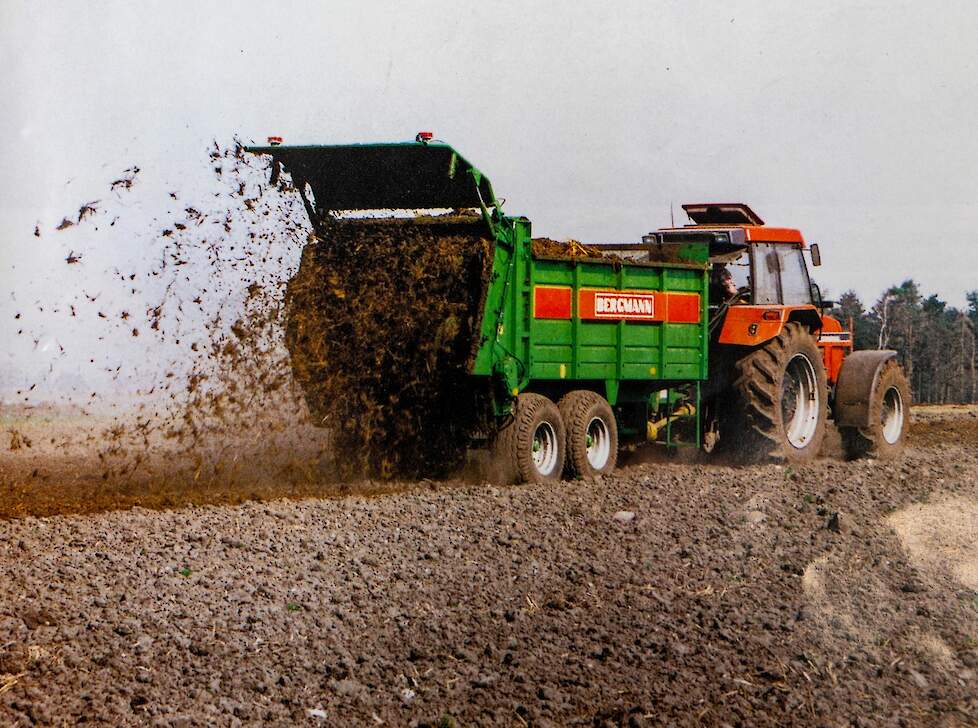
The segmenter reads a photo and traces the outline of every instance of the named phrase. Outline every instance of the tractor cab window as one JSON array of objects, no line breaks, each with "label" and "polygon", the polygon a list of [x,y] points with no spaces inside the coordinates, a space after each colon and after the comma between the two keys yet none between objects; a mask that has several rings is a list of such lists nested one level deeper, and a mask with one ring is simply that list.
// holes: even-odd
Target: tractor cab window
[{"label": "tractor cab window", "polygon": [[710,306],[719,306],[726,302],[738,299],[738,292],[745,293],[750,290],[750,256],[747,248],[720,255],[711,257],[712,267],[710,282]]},{"label": "tractor cab window", "polygon": [[801,248],[793,245],[758,243],[753,245],[754,304],[772,304],[799,305],[812,303],[811,294],[811,286]]},{"label": "tractor cab window", "polygon": [[743,289],[749,290],[751,286],[750,261],[749,253],[745,250],[734,259],[726,264],[734,283],[738,290]]}]

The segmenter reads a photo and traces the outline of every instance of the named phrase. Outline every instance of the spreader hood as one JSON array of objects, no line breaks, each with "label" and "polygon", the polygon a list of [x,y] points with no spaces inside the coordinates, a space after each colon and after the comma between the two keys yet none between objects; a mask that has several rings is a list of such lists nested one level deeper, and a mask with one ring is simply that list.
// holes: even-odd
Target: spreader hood
[{"label": "spreader hood", "polygon": [[363,210],[463,208],[492,207],[496,205],[489,180],[450,146],[442,143],[408,142],[404,143],[300,146],[281,145],[246,147],[247,152],[272,155],[274,162],[289,172],[300,190],[305,182],[312,188],[316,212]]}]

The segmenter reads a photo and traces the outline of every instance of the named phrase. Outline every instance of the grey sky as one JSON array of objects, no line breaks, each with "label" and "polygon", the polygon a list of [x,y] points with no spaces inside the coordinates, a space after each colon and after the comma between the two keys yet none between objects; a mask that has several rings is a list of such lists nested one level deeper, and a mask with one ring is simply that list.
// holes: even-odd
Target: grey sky
[{"label": "grey sky", "polygon": [[[978,283],[978,135],[974,131],[978,98],[978,6],[973,2],[868,2],[778,3],[740,2],[438,3],[23,2],[0,1],[0,96],[7,104],[0,119],[0,146],[7,170],[0,183],[0,287],[33,296],[95,284],[102,271],[93,263],[80,274],[61,264],[63,244],[47,233],[38,241],[30,235],[36,221],[49,231],[67,210],[102,194],[114,174],[135,161],[159,190],[185,180],[207,140],[239,133],[247,140],[280,133],[289,142],[381,141],[411,138],[418,129],[431,129],[489,174],[508,211],[531,217],[537,234],[590,241],[625,241],[669,222],[669,201],[747,201],[770,223],[799,227],[821,245],[825,263],[816,278],[834,294],[854,287],[870,304],[885,286],[911,276],[957,306]],[[10,299],[0,297],[1,334],[9,335]],[[101,260],[138,255],[122,241]],[[129,217],[147,221],[159,211],[136,208]]]}]

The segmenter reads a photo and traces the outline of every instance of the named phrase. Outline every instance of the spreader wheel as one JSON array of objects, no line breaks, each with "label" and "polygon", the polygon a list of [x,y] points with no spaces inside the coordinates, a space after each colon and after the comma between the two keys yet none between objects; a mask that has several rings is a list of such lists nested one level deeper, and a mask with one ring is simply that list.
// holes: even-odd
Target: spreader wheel
[{"label": "spreader wheel", "polygon": [[566,429],[566,471],[569,476],[590,477],[612,473],[617,462],[618,440],[617,423],[611,408],[607,401],[597,393],[586,390],[577,390],[569,393],[560,400],[558,407]]},{"label": "spreader wheel", "polygon": [[721,430],[721,440],[732,444],[737,458],[743,461],[756,462],[775,455],[792,462],[803,462],[815,458],[821,449],[827,415],[827,383],[821,355],[812,334],[798,322],[789,322],[776,337],[736,362],[732,401],[726,405],[725,425]]},{"label": "spreader wheel", "polygon": [[494,455],[507,476],[519,482],[555,482],[560,480],[564,469],[566,433],[559,410],[551,400],[539,394],[523,393],[517,397],[513,419],[497,433],[494,446]]},{"label": "spreader wheel", "polygon": [[909,407],[911,400],[909,384],[898,362],[894,359],[885,363],[879,373],[878,381],[871,395],[869,407],[870,426],[866,428],[839,427],[843,447],[847,459],[854,459],[870,455],[880,459],[893,459],[903,451],[909,422]]}]

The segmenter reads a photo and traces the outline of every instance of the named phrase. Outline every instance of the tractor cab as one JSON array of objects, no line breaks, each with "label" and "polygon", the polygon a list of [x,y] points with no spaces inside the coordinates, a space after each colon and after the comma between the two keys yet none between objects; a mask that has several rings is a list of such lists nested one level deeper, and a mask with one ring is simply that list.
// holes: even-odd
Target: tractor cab
[{"label": "tractor cab", "polygon": [[801,245],[797,244],[772,241],[758,241],[743,244],[738,250],[711,255],[711,305],[718,307],[724,305],[818,305],[818,298],[814,291]]},{"label": "tractor cab", "polygon": [[[682,206],[692,223],[680,228],[664,228],[653,235],[664,244],[683,241],[693,235],[707,236],[710,244],[711,282],[710,307],[718,308],[736,305],[773,306],[812,306],[820,303],[814,291],[803,254],[806,248],[803,236],[797,229],[766,226],[760,217],[744,203],[695,203]],[[817,245],[811,251],[814,265],[819,263]]]},{"label": "tractor cab", "polygon": [[[691,222],[683,227],[663,228],[643,238],[651,258],[695,241],[709,243],[710,289],[709,288],[710,336],[719,345],[758,346],[777,336],[789,322],[798,321],[818,338],[825,352],[828,374],[833,381],[845,352],[833,350],[839,347],[852,348],[847,332],[842,332],[838,321],[822,314],[823,302],[818,287],[811,280],[805,255],[808,253],[813,265],[820,265],[818,245],[807,246],[799,229],[767,226],[761,217],[744,203],[693,203],[682,206]],[[846,340],[836,342],[833,336],[846,333]]]}]

